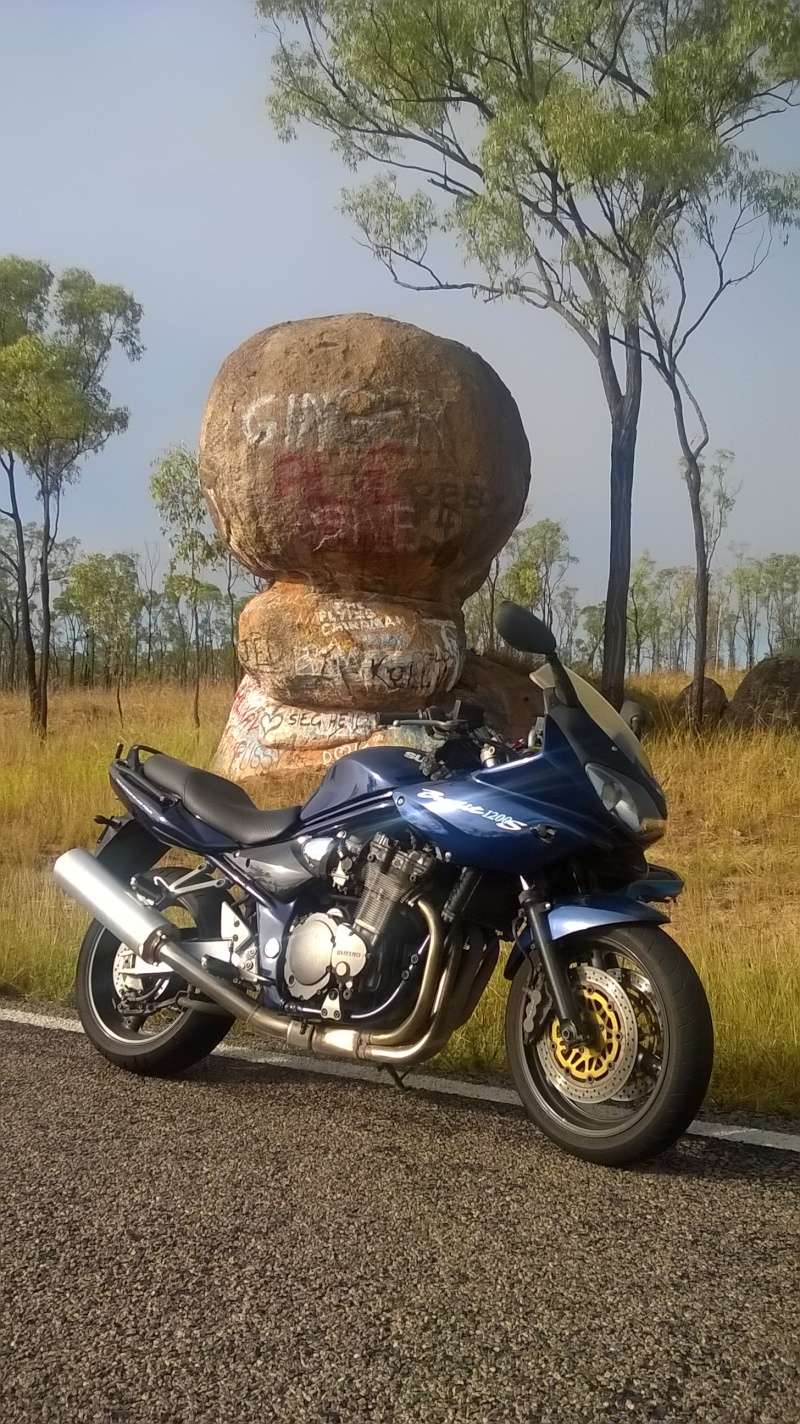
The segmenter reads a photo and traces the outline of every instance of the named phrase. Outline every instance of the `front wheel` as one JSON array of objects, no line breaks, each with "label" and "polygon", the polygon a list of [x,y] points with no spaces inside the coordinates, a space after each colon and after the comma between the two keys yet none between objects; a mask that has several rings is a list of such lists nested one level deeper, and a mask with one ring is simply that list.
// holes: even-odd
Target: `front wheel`
[{"label": "front wheel", "polygon": [[568,952],[568,972],[592,1033],[592,1043],[577,1048],[564,1042],[540,966],[525,960],[514,977],[506,1009],[506,1048],[511,1073],[526,1110],[543,1132],[568,1152],[595,1163],[618,1167],[653,1157],[672,1145],[691,1123],[705,1097],[713,1061],[713,1028],[707,997],[694,968],[678,944],[659,927],[634,925],[579,938]]}]

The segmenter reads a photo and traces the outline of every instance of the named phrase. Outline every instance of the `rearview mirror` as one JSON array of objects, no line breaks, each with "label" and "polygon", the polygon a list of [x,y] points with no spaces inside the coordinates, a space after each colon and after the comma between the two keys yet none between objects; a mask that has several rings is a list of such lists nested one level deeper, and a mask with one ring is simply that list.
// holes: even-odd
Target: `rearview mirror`
[{"label": "rearview mirror", "polygon": [[498,610],[495,619],[495,628],[505,642],[518,651],[552,657],[557,651],[556,641],[551,629],[528,609],[509,601],[504,601]]}]

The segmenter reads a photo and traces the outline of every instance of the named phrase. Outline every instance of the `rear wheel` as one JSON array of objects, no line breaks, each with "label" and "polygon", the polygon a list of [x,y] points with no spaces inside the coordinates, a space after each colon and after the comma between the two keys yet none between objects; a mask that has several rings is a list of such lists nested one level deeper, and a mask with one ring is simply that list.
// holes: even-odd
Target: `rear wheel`
[{"label": "rear wheel", "polygon": [[[77,1007],[85,1033],[101,1054],[118,1066],[144,1075],[167,1076],[179,1073],[207,1056],[226,1035],[233,1022],[231,1016],[182,1008],[177,1000],[189,990],[185,981],[176,973],[136,974],[136,956],[95,919],[90,925],[79,952],[76,979]],[[193,891],[179,888],[188,875],[183,867],[165,867],[138,877],[137,884],[159,912],[179,926],[182,938],[219,939],[223,893],[215,888]]]},{"label": "rear wheel", "polygon": [[705,1096],[713,1063],[713,1027],[705,991],[691,963],[673,939],[657,926],[620,927],[577,941],[570,955],[568,972],[593,1033],[591,1045],[572,1047],[564,1042],[540,967],[527,962],[518,969],[509,996],[506,1014],[506,1049],[515,1085],[530,1116],[549,1137],[572,1154],[610,1166],[622,1166],[657,1155],[675,1142],[694,1118]]}]

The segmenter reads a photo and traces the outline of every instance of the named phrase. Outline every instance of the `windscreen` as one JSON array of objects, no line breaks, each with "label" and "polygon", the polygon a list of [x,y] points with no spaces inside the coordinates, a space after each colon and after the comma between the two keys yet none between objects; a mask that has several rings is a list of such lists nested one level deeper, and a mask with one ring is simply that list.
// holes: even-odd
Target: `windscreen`
[{"label": "windscreen", "polygon": [[[642,765],[652,777],[652,766],[638,738],[621,716],[602,695],[585,680],[572,670],[567,668],[566,673],[583,708],[592,719],[632,762]],[[552,667],[546,663],[530,674],[532,681],[546,692],[558,695]]]}]

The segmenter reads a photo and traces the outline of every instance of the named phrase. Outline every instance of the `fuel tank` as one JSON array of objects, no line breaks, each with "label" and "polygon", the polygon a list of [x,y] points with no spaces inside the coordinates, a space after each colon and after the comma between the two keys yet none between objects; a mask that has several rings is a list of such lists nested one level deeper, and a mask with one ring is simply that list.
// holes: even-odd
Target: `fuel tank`
[{"label": "fuel tank", "polygon": [[304,822],[329,813],[347,802],[384,792],[390,792],[401,786],[415,782],[420,783],[426,780],[426,758],[423,753],[404,747],[373,747],[348,754],[336,762],[301,810],[300,817]]}]

